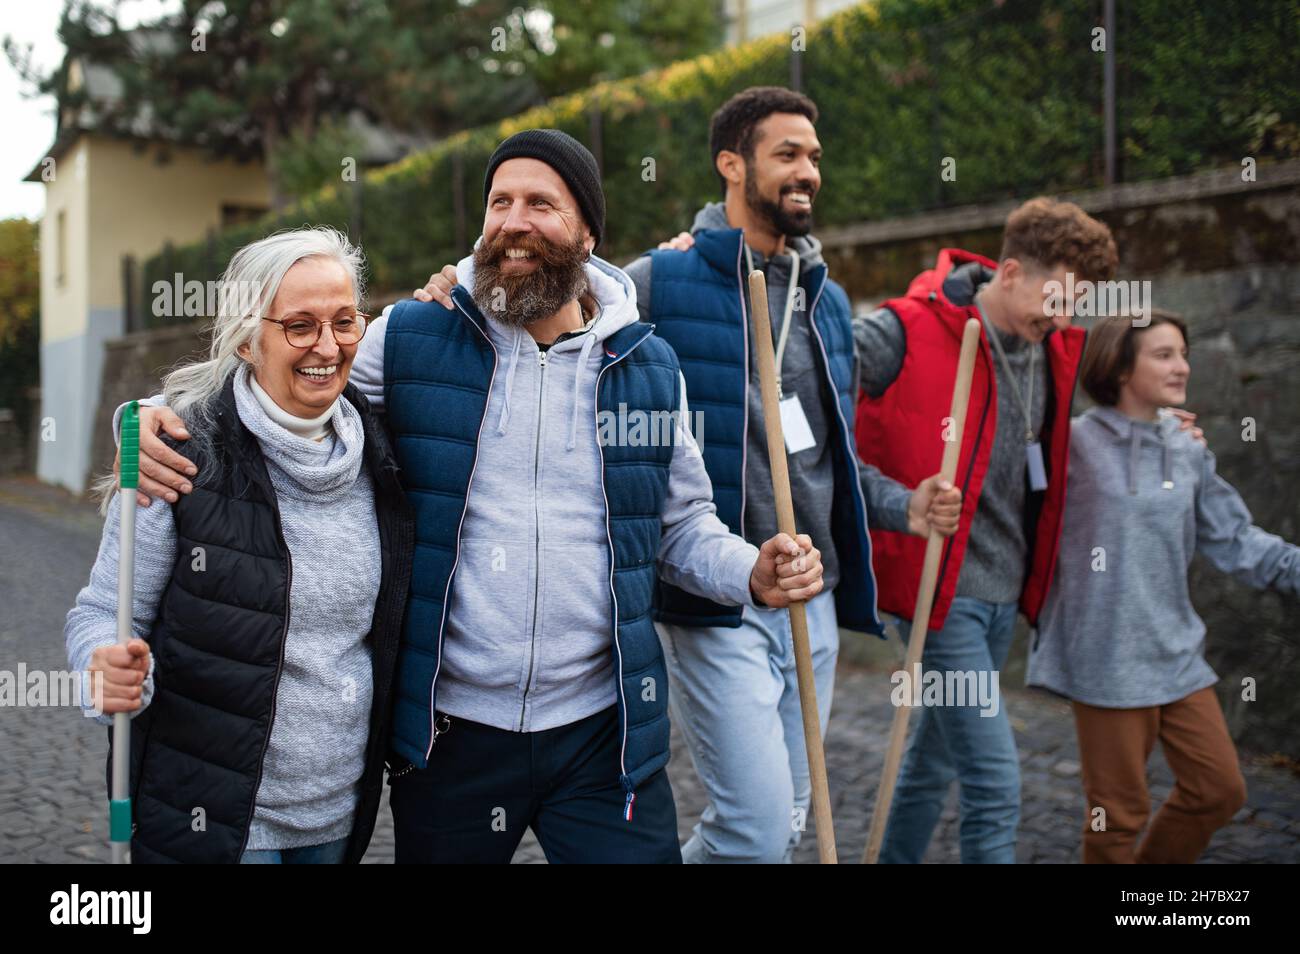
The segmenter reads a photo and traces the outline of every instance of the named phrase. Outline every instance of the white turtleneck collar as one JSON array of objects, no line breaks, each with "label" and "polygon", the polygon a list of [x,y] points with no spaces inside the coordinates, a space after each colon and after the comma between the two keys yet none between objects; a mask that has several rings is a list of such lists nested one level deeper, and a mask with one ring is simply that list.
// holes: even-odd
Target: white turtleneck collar
[{"label": "white turtleneck collar", "polygon": [[249,373],[248,380],[252,393],[267,415],[273,422],[294,434],[306,439],[319,442],[331,432],[332,428],[330,422],[336,406],[332,405],[324,412],[315,418],[304,418],[293,415],[281,408],[266,392],[259,384],[254,374]]}]

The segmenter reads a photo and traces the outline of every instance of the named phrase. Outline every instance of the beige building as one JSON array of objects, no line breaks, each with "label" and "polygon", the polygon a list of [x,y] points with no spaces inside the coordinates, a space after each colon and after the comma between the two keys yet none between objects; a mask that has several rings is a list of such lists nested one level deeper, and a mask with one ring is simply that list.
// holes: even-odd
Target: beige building
[{"label": "beige building", "polygon": [[77,110],[61,109],[57,139],[26,179],[46,183],[46,204],[40,232],[41,280],[41,426],[37,466],[38,478],[80,492],[88,485],[92,431],[100,388],[104,342],[125,332],[123,257],[141,260],[156,253],[165,242],[182,243],[266,210],[271,203],[268,182],[260,163],[209,159],[196,149],[96,133],[94,107],[118,95],[117,79],[109,71],[75,62],[69,68],[68,92],[86,91],[88,103]]}]

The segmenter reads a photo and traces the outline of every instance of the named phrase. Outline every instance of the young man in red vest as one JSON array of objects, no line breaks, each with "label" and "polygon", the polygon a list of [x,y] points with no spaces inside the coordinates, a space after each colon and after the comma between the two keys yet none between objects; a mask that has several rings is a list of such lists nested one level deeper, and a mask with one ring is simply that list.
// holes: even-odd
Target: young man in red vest
[{"label": "young man in red vest", "polygon": [[1009,216],[998,262],[958,249],[942,249],[935,267],[914,278],[906,295],[854,320],[857,353],[864,356],[856,435],[874,501],[872,540],[880,610],[900,616],[900,630],[907,639],[923,563],[924,541],[908,534],[904,508],[909,489],[938,470],[963,327],[972,316],[983,324],[957,474],[963,502],[959,528],[944,547],[923,659],[924,685],[980,687],[977,701],[951,689],[939,700],[915,686],[921,705],[900,774],[880,858],[881,862],[920,863],[954,778],[960,785],[960,844],[963,863],[1014,863],[1020,796],[1019,763],[1010,721],[995,695],[1019,609],[1034,623],[1054,567],[1065,495],[1070,409],[1086,333],[1071,326],[1075,301],[1065,300],[1068,273],[1080,295],[1088,283],[1110,280],[1117,266],[1117,250],[1108,228],[1071,203],[1036,197]]}]

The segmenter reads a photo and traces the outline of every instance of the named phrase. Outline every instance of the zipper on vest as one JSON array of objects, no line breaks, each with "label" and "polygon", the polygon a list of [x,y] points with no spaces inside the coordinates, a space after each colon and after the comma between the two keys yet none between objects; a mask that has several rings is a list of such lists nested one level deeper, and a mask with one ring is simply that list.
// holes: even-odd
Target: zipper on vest
[{"label": "zipper on vest", "polygon": [[[1042,510],[1048,504],[1045,493],[1043,503],[1039,510],[1038,522],[1035,527],[1034,541],[1030,541],[1026,533],[1026,587],[1033,575],[1036,556],[1036,545]],[[1048,556],[1049,571],[1045,575],[1037,609],[1039,615],[1046,600],[1047,592],[1055,572],[1056,561],[1054,556]],[[1054,374],[1050,362],[1050,353],[1044,340],[1045,369],[1048,383],[1047,394],[1054,397]],[[1063,518],[1064,496],[1056,509],[1055,520],[1056,525],[1053,535],[1059,546]],[[1075,364],[1069,393],[1074,394],[1078,389],[1082,366],[1081,360]],[[1045,415],[1044,433],[1051,427],[1053,440],[1057,440],[1056,429],[1053,425],[1053,419]],[[1041,632],[1040,628],[1035,624],[1033,650],[1037,650]],[[1051,442],[1049,442],[1046,461],[1049,468],[1051,463]],[[1064,427],[1069,428],[1069,410],[1065,414]],[[1058,405],[1055,411],[1058,416],[1061,412]],[[1085,330],[1084,346],[1087,335]],[[1022,586],[1022,598],[1025,591]],[[1048,477],[1050,482],[1051,476],[1050,471]],[[1069,406],[1068,400],[1064,405]]]},{"label": "zipper on vest", "polygon": [[739,536],[745,537],[746,482],[749,409],[748,401],[750,382],[750,345],[748,333],[750,324],[748,299],[746,294],[748,286],[747,277],[740,263],[745,250],[745,239],[742,231],[740,246],[737,251],[736,269],[739,282],[739,296],[742,337],[742,349],[744,364],[744,382],[742,406],[741,467],[740,489]]},{"label": "zipper on vest", "polygon": [[437,737],[436,684],[440,673],[447,615],[455,574],[459,564],[461,536],[476,473],[483,430],[487,417],[487,408],[499,363],[499,359],[490,338],[480,325],[459,302],[454,302],[457,308],[477,331],[486,343],[493,356],[492,372],[488,382],[488,397],[485,401],[476,439],[473,461],[455,537],[455,550],[453,562],[444,590],[443,605],[437,631],[435,669],[429,687],[429,740],[425,756],[427,764]]},{"label": "zipper on vest", "polygon": [[[623,684],[623,660],[619,635],[619,613],[617,596],[614,583],[615,553],[613,542],[605,475],[605,462],[603,446],[598,439],[596,443],[601,466],[600,473],[602,496],[605,509],[606,532],[610,558],[609,587],[613,604],[613,639],[618,661],[618,672],[616,686],[617,695],[622,714],[622,734],[619,759],[621,779],[627,779],[626,752],[628,732],[628,721],[626,699]],[[633,343],[620,355],[612,359],[599,370],[596,381],[594,415],[600,415],[600,383],[606,371],[624,359],[652,334],[655,326],[651,324],[643,335]],[[630,812],[633,799],[629,798],[626,805],[624,819],[630,822]],[[626,795],[633,796],[633,792],[629,790]]]},{"label": "zipper on vest", "polygon": [[[854,530],[864,536],[870,548],[870,528],[867,522],[867,505],[861,485],[860,472],[853,429],[843,414],[829,359],[829,353],[815,321],[816,310],[829,279],[828,274],[823,277],[807,314],[810,331],[822,360],[822,370],[829,388],[832,403],[844,446],[850,450],[847,456],[854,478],[849,483],[849,493],[860,501],[862,508],[862,525]],[[871,555],[868,550],[867,568],[871,582],[873,595],[871,609],[873,621],[880,626],[878,603],[878,584]],[[853,380],[850,384],[856,394],[858,382]],[[857,348],[852,339],[850,326],[850,348]]]},{"label": "zipper on vest", "polygon": [[544,417],[544,395],[545,373],[547,365],[547,351],[539,349],[539,389],[537,423],[535,446],[534,477],[535,559],[533,605],[533,617],[530,638],[528,670],[521,707],[519,730],[524,731],[529,693],[534,670],[536,637],[540,596],[541,555],[540,548],[541,527],[540,522],[540,459],[542,447],[541,435]]},{"label": "zipper on vest", "polygon": [[263,774],[264,763],[274,725],[278,692],[283,669],[287,635],[290,625],[291,592],[293,572],[292,555],[283,534],[278,506],[273,497],[277,535],[286,555],[287,565],[287,575],[284,608],[284,625],[281,632],[279,654],[272,696],[271,716],[261,751],[243,838],[236,861],[242,857],[251,832],[251,824],[255,814],[256,800]]}]

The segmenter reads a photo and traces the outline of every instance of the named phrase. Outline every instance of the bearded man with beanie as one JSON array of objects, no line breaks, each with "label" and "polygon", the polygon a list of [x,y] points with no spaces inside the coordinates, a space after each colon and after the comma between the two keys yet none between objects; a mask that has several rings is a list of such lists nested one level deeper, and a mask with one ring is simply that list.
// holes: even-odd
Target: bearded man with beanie
[{"label": "bearded man with beanie", "polygon": [[[759,549],[730,534],[716,515],[700,452],[684,425],[685,389],[673,351],[637,320],[633,285],[619,270],[591,254],[604,230],[605,203],[595,159],[579,142],[558,130],[527,130],[502,142],[485,170],[483,236],[460,264],[452,308],[408,299],[390,308],[370,350],[360,351],[354,375],[362,392],[383,404],[418,522],[412,592],[397,675],[391,790],[398,861],[508,861],[527,827],[533,828],[550,862],[678,862],[675,806],[665,770],[668,756],[667,678],[649,613],[657,576],[726,604],[779,605],[820,591],[821,559],[809,540],[773,534]],[[599,422],[612,414],[653,417],[678,412],[670,446],[637,440],[611,441]]]},{"label": "bearded man with beanie", "polygon": [[527,130],[501,143],[486,169],[484,233],[472,254],[459,262],[453,310],[411,300],[393,305],[374,340],[384,346],[357,354],[356,385],[383,405],[417,515],[416,553],[391,745],[399,762],[391,780],[398,860],[508,860],[530,826],[552,862],[676,862],[676,812],[664,767],[668,761],[667,677],[649,614],[656,576],[726,604],[783,603],[820,589],[820,560],[811,543],[775,534],[759,550],[731,534],[718,519],[698,448],[679,418],[672,446],[613,445],[600,439],[595,421],[611,412],[650,415],[681,411],[687,397],[673,351],[639,321],[628,277],[591,254],[604,229],[604,197],[592,153],[559,130]]}]

